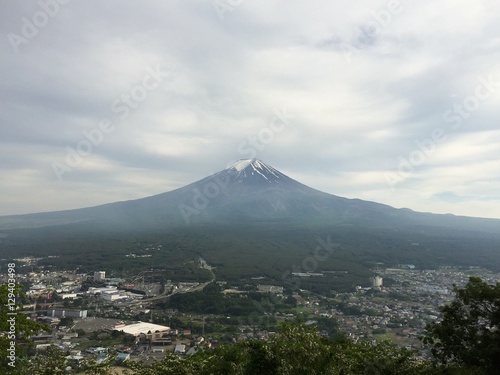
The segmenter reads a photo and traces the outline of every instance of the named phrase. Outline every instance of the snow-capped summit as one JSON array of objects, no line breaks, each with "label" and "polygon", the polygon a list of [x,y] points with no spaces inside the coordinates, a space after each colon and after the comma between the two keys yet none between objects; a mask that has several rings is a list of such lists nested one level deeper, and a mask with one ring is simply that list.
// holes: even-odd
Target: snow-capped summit
[{"label": "snow-capped summit", "polygon": [[258,159],[255,158],[251,159],[241,159],[218,174],[229,174],[232,178],[234,182],[243,181],[249,183],[259,183],[259,182],[268,184],[279,183],[283,183],[287,180],[291,180],[291,179],[277,170]]},{"label": "snow-capped summit", "polygon": [[238,171],[240,171],[244,169],[254,162],[255,162],[258,160],[254,158],[255,159],[241,159],[235,163],[231,166],[226,169],[235,169]]},{"label": "snow-capped summit", "polygon": [[80,232],[81,228],[91,228],[97,232],[108,231],[114,233],[136,231],[163,231],[167,228],[174,228],[192,223],[232,225],[234,223],[278,223],[297,226],[309,225],[330,226],[338,225],[344,228],[388,228],[392,231],[396,228],[409,227],[413,233],[413,228],[423,225],[455,229],[461,228],[500,234],[500,221],[418,213],[404,209],[396,209],[382,204],[354,199],[349,199],[321,192],[298,182],[258,159],[243,159],[216,173],[178,189],[145,198],[73,210],[25,215],[0,217],[0,228],[43,228],[53,226],[57,232],[71,225]]}]

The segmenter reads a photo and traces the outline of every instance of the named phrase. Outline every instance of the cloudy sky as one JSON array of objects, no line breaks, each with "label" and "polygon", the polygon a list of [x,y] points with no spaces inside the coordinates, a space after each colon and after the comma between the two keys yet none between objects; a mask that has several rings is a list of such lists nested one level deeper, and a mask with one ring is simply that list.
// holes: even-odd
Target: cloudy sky
[{"label": "cloudy sky", "polygon": [[175,189],[225,168],[228,164],[242,158],[256,157],[315,189],[346,197],[359,198],[420,211],[500,218],[500,64],[500,3],[496,0],[307,1],[262,0],[96,1],[43,0],[39,1],[3,1],[0,6],[0,172],[0,215],[69,209],[143,197]]}]

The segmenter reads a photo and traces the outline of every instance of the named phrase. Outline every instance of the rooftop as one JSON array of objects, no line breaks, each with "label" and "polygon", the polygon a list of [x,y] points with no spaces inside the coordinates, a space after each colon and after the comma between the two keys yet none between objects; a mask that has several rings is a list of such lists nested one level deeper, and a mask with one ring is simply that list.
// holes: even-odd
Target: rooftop
[{"label": "rooftop", "polygon": [[121,325],[115,326],[115,330],[122,331],[125,333],[136,336],[140,335],[141,333],[146,334],[149,332],[153,333],[154,332],[160,332],[169,331],[171,327],[144,322],[140,322],[124,326]]}]

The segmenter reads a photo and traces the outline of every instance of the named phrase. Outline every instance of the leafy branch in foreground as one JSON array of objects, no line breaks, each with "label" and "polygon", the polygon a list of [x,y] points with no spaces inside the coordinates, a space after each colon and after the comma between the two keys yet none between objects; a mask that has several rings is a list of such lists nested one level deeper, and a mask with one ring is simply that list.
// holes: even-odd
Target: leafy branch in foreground
[{"label": "leafy branch in foreground", "polygon": [[370,374],[399,375],[430,374],[430,364],[415,361],[411,352],[397,347],[393,343],[385,342],[373,346],[368,343],[355,343],[347,339],[339,338],[334,340],[321,337],[315,330],[300,324],[283,324],[281,331],[267,341],[246,341],[221,347],[215,350],[204,350],[183,359],[168,355],[166,360],[146,367],[139,364],[131,364],[135,374],[142,375],[168,375],[181,374],[185,375],[198,374],[252,375],[256,374],[283,375],[315,374],[322,375]]},{"label": "leafy branch in foreground", "polygon": [[456,296],[452,303],[441,308],[443,317],[440,322],[429,324],[426,329],[425,343],[432,345],[432,353],[441,364],[456,364],[474,369],[479,369],[488,374],[497,374],[500,370],[500,283],[490,285],[476,277],[470,277],[468,284],[462,289],[454,287]]}]

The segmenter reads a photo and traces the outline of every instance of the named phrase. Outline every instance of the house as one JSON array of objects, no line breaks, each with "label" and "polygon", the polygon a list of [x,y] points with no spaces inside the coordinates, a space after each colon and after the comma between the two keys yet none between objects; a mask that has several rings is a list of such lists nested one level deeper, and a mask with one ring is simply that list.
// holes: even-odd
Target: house
[{"label": "house", "polygon": [[279,286],[271,285],[263,285],[259,284],[258,286],[257,284],[258,292],[265,293],[283,294],[283,287]]},{"label": "house", "polygon": [[117,358],[117,360],[121,362],[125,362],[130,359],[130,353],[118,353]]},{"label": "house", "polygon": [[182,344],[176,344],[174,351],[174,354],[180,355],[184,355],[186,352],[186,345]]},{"label": "house", "polygon": [[83,361],[84,357],[80,355],[70,355],[65,357],[66,363],[67,365],[72,366],[80,366],[81,362]]}]

